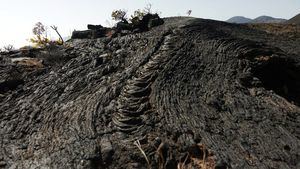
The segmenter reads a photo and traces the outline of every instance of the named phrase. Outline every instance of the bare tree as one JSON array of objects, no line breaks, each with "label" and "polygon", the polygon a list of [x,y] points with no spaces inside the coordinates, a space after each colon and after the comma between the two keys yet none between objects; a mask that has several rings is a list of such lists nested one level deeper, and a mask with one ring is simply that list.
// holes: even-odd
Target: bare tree
[{"label": "bare tree", "polygon": [[64,41],[61,35],[58,31],[58,30],[57,26],[53,25],[54,26],[50,26],[58,35],[59,36],[59,40],[52,40],[46,36],[48,31],[46,26],[44,26],[41,22],[37,22],[39,23],[36,23],[32,30],[34,37],[30,38],[29,41],[34,44],[38,47],[44,47],[55,44],[56,45],[61,45],[65,42]]},{"label": "bare tree", "polygon": [[58,35],[60,39],[62,44],[64,43],[64,41],[61,35],[58,31],[58,27],[54,25],[53,25],[51,26],[50,26]]},{"label": "bare tree", "polygon": [[187,13],[188,16],[190,16],[192,12],[192,10],[188,10]]},{"label": "bare tree", "polygon": [[152,4],[150,3],[148,3],[145,7],[143,11],[144,13],[148,14],[152,13]]},{"label": "bare tree", "polygon": [[40,22],[37,22],[32,30],[33,34],[37,37],[38,40],[41,40],[43,36],[47,37],[46,33],[46,29],[44,25]]},{"label": "bare tree", "polygon": [[47,37],[47,32],[46,28],[41,22],[37,22],[33,28],[32,31],[34,35],[34,37],[30,38],[30,42],[34,44],[39,47],[43,47],[47,45],[50,41]]},{"label": "bare tree", "polygon": [[4,46],[2,50],[2,51],[7,52],[9,52],[15,50],[14,46],[10,44],[5,46]]}]

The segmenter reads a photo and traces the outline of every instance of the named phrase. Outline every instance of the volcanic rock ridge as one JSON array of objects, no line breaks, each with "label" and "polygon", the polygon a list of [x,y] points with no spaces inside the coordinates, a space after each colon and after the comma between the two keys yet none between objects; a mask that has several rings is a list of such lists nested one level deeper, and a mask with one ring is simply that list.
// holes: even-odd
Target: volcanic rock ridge
[{"label": "volcanic rock ridge", "polygon": [[219,169],[232,168],[288,168],[295,169],[300,167],[300,40],[299,36],[289,37],[270,33],[244,25],[240,25],[188,17],[174,17],[155,21],[155,25],[140,28],[124,24],[117,29],[110,29],[95,25],[88,25],[89,31],[73,32],[73,38],[62,46],[40,49],[24,49],[0,54],[0,168],[90,168],[94,169],[105,168],[134,168],[139,169],[154,168],[215,168]]}]

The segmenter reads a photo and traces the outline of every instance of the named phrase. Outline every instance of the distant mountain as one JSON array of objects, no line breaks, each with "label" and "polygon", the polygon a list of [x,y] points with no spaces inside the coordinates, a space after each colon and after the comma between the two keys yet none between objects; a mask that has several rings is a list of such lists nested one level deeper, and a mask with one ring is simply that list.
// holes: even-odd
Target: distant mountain
[{"label": "distant mountain", "polygon": [[238,24],[248,23],[252,21],[252,19],[241,16],[236,16],[234,17],[233,17],[227,20],[226,22],[233,23],[240,23]]},{"label": "distant mountain", "polygon": [[300,14],[297,15],[286,22],[287,23],[292,24],[292,23],[296,24],[300,24]]},{"label": "distant mountain", "polygon": [[236,16],[234,17],[233,17],[227,20],[226,22],[233,23],[243,24],[244,23],[282,23],[288,21],[285,19],[279,18],[275,18],[268,16],[261,16],[254,19],[247,18],[242,16]]},{"label": "distant mountain", "polygon": [[262,16],[258,17],[252,20],[250,23],[282,23],[288,21],[285,19],[279,18],[275,18],[268,16]]}]

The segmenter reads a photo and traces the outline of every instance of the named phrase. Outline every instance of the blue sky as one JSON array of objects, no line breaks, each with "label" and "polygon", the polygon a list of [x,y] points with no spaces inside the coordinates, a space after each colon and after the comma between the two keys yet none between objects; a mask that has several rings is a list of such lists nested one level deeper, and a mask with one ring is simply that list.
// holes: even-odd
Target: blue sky
[{"label": "blue sky", "polygon": [[[64,36],[69,36],[74,29],[79,30],[85,29],[88,23],[107,25],[107,21],[111,21],[110,16],[112,10],[117,9],[126,9],[130,13],[136,9],[142,9],[146,4],[151,3],[153,11],[159,11],[163,17],[170,16],[186,15],[188,9],[192,10],[192,16],[202,18],[206,18],[220,20],[226,20],[233,16],[244,16],[254,18],[263,15],[269,15],[275,17],[279,17],[288,19],[300,13],[300,0],[0,0],[0,19],[1,23],[0,30],[0,46],[11,44],[17,47],[29,44],[26,40],[32,36],[31,30],[35,23],[39,21],[46,25],[56,25]],[[51,32],[49,36],[56,37],[55,33]]]}]

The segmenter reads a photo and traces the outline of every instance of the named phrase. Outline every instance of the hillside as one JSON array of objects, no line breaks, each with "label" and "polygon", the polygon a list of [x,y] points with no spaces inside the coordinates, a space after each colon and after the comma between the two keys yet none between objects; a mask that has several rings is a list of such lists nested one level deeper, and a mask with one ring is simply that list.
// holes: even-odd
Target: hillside
[{"label": "hillside", "polygon": [[0,168],[67,168],[92,169],[105,168],[112,169],[123,168],[142,169],[151,168],[155,169],[192,168],[250,168],[298,168],[300,159],[300,106],[300,36],[288,37],[271,33],[244,25],[187,17],[164,18],[164,24],[144,31],[131,31],[120,29],[118,34],[113,34],[110,28],[103,38],[92,30],[75,32],[72,39],[63,46],[41,49],[26,49],[0,54]]},{"label": "hillside", "polygon": [[299,14],[295,16],[286,22],[286,23],[293,24],[300,24],[300,14]]},{"label": "hillside", "polygon": [[273,34],[278,36],[282,36],[286,38],[288,37],[292,39],[299,38],[300,36],[300,27],[299,25],[289,24],[274,23],[270,24],[270,23],[268,24],[248,24],[249,27],[263,31],[268,32],[266,33]]},{"label": "hillside", "polygon": [[241,24],[248,23],[252,21],[252,19],[241,16],[236,16],[234,17],[233,17],[227,20],[226,22],[231,23],[236,23]]},{"label": "hillside", "polygon": [[258,17],[252,20],[250,23],[282,23],[288,20],[280,18],[275,18],[268,16],[261,16],[259,17]]}]

